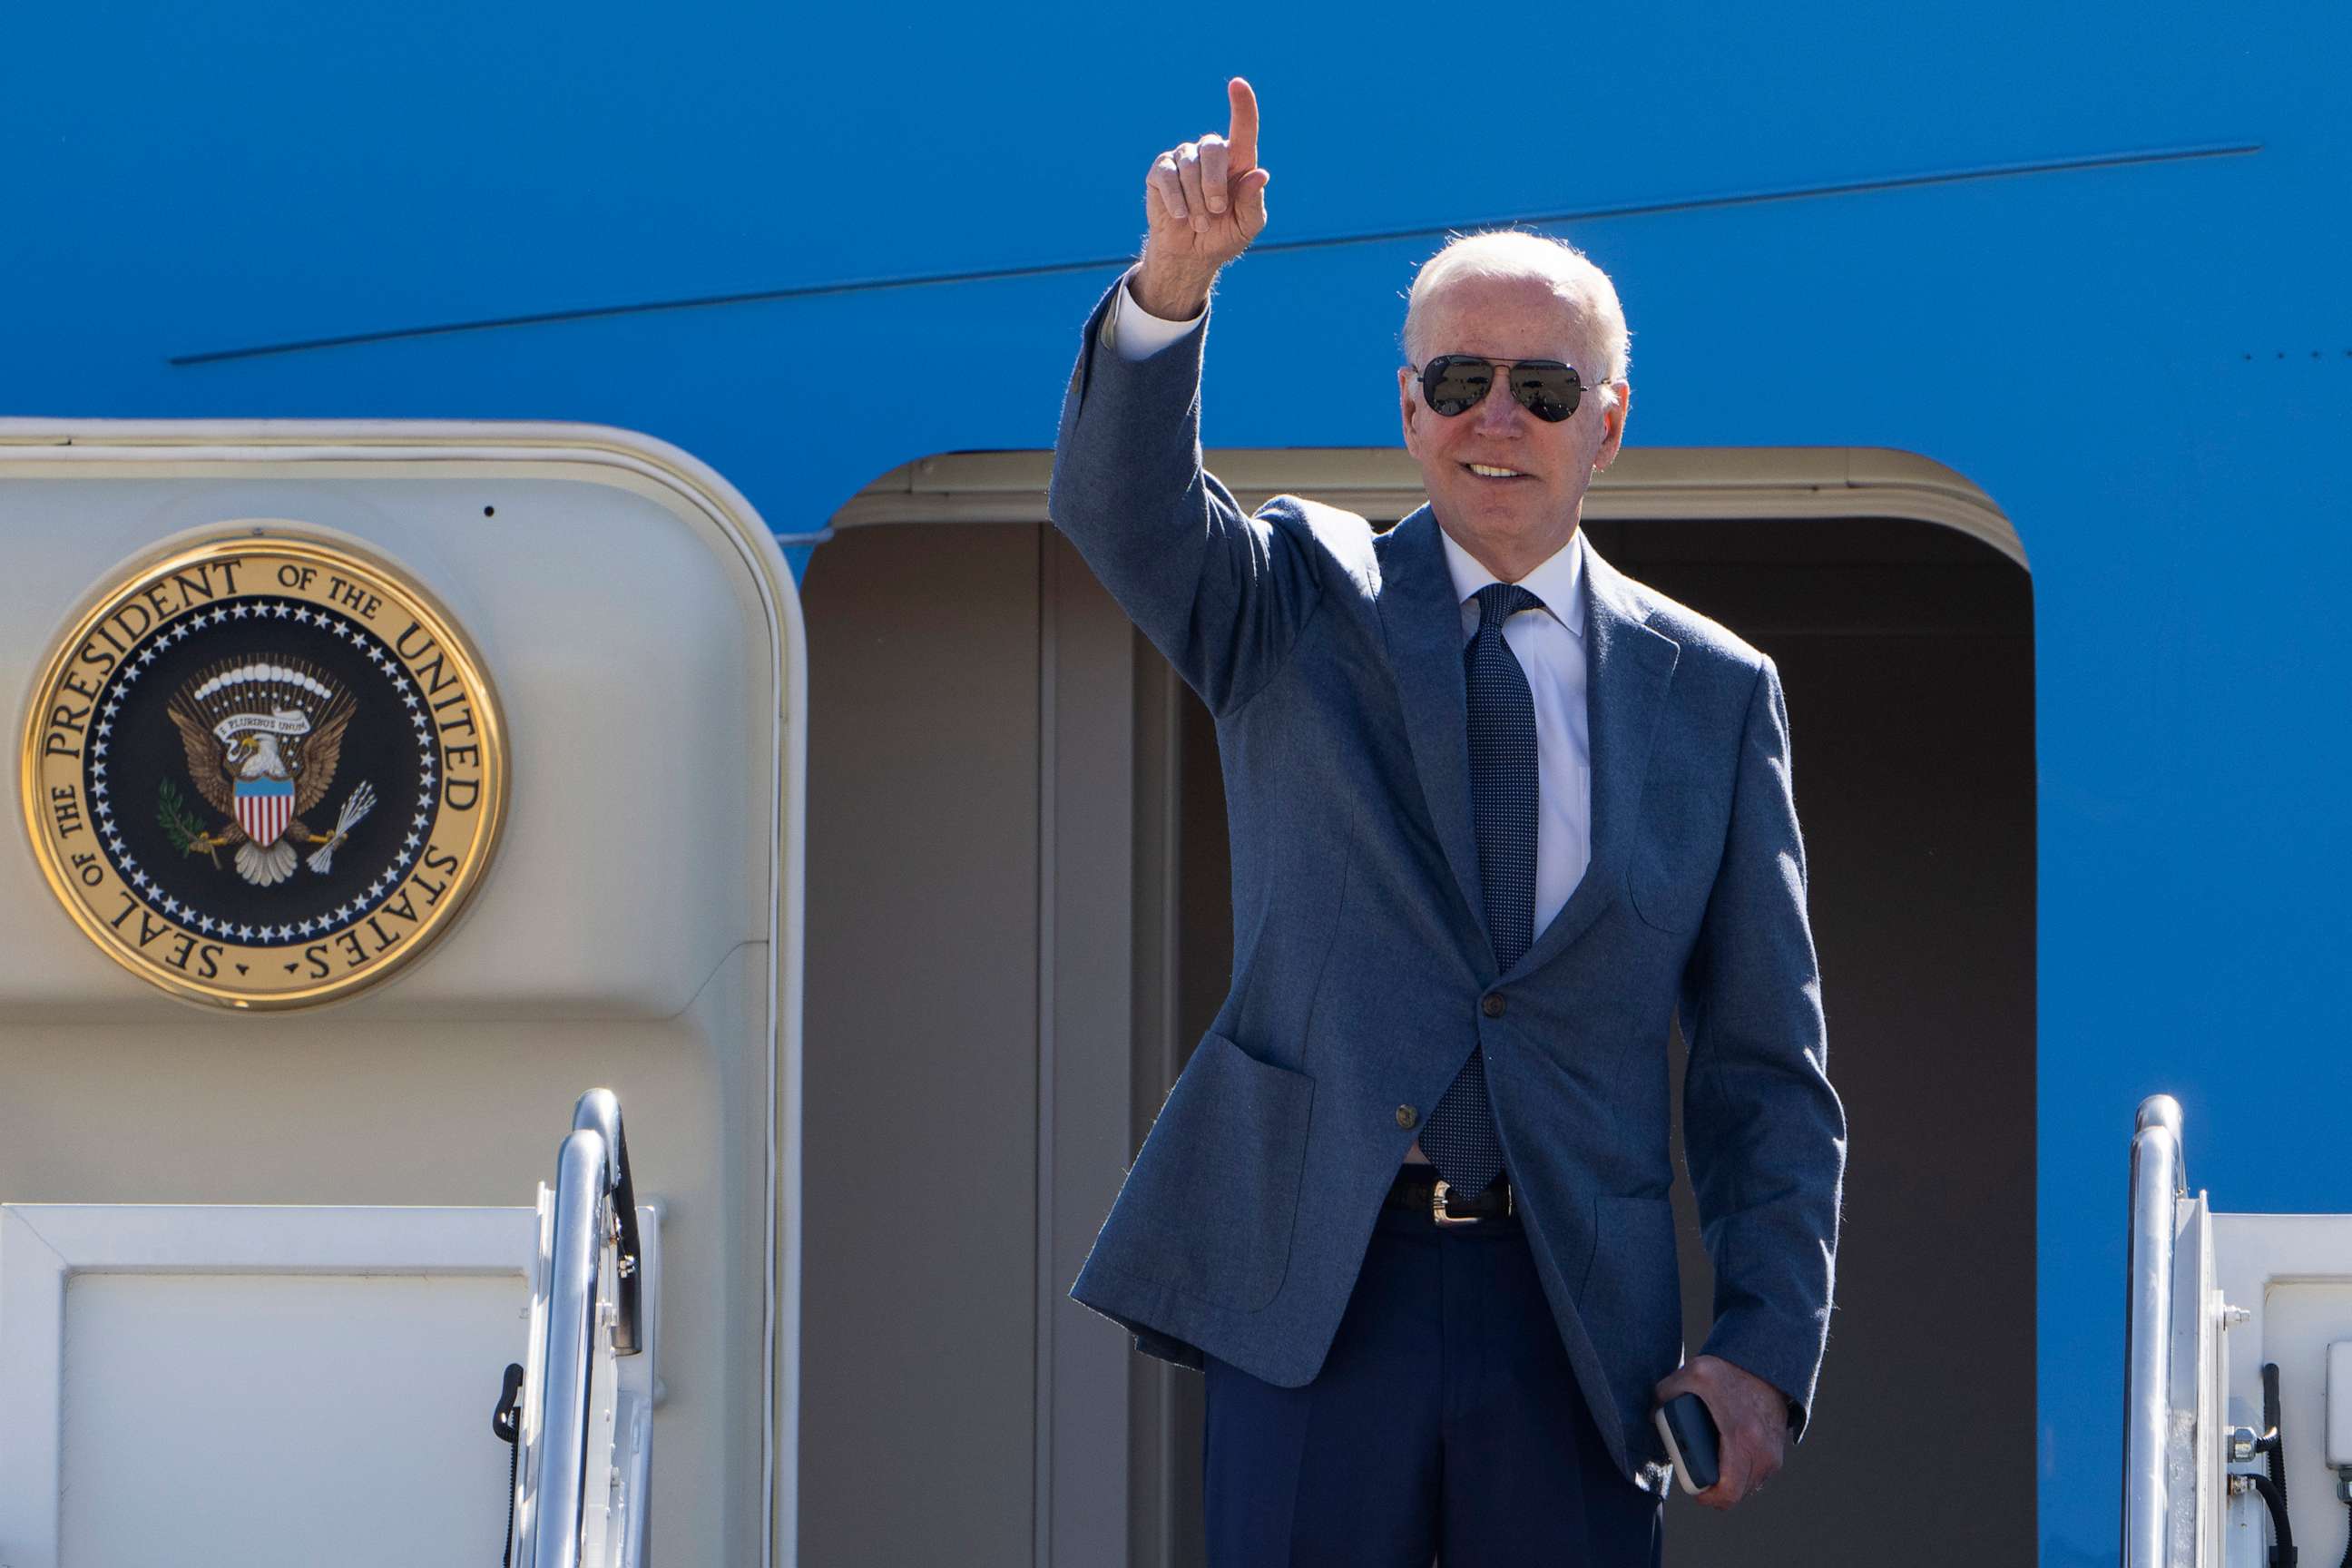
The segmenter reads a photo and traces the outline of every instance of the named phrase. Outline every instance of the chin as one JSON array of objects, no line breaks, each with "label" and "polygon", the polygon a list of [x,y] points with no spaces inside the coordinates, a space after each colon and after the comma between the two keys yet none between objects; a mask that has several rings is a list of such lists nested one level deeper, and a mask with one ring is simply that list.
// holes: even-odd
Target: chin
[{"label": "chin", "polygon": [[1533,496],[1474,489],[1460,499],[1459,504],[1475,515],[1496,520],[1514,520],[1517,526],[1511,531],[1533,531],[1539,521],[1541,510]]}]

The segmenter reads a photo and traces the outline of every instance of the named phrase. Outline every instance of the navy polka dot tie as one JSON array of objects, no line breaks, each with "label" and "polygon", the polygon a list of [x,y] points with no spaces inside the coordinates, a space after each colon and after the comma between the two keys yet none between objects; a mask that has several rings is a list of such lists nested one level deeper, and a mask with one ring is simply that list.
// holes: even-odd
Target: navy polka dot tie
[{"label": "navy polka dot tie", "polygon": [[[1524,670],[1502,637],[1504,624],[1513,614],[1543,607],[1541,599],[1519,585],[1496,583],[1476,593],[1481,623],[1465,651],[1472,797],[1478,858],[1487,922],[1500,970],[1508,972],[1533,942],[1539,794],[1539,772],[1533,699]],[[1420,1145],[1441,1176],[1465,1199],[1478,1196],[1503,1169],[1503,1154],[1491,1111],[1483,1049],[1473,1054],[1428,1118]]]}]

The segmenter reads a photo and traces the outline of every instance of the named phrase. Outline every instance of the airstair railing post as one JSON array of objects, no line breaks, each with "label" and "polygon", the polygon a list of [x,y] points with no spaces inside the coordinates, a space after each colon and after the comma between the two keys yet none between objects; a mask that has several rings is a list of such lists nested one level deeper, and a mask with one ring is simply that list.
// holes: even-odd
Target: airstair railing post
[{"label": "airstair railing post", "polygon": [[641,1258],[637,1209],[624,1125],[617,1096],[610,1089],[597,1088],[585,1092],[575,1105],[574,1128],[594,1130],[603,1136],[608,1157],[605,1190],[610,1194],[618,1227],[619,1278],[616,1281],[617,1318],[613,1329],[614,1352],[620,1355],[635,1355],[642,1346],[641,1289]]},{"label": "airstair railing post", "polygon": [[552,1258],[545,1364],[543,1419],[541,1424],[530,1568],[578,1568],[580,1561],[599,1264],[603,1247],[608,1163],[604,1135],[592,1128],[570,1133],[561,1147],[552,1223]]},{"label": "airstair railing post", "polygon": [[2179,1105],[2171,1096],[2157,1095],[2141,1103],[2131,1149],[2129,1230],[2127,1239],[2126,1415],[2124,1503],[2124,1568],[2174,1568],[2167,1559],[2169,1506],[2166,1463],[2169,1423],[2174,1256],[2178,1198],[2186,1192]]}]

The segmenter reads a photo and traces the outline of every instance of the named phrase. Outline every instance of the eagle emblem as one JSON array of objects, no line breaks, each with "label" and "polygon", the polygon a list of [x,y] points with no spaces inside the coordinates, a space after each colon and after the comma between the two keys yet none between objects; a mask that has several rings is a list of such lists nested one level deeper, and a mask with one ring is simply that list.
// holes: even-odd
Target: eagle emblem
[{"label": "eagle emblem", "polygon": [[21,802],[42,874],[73,921],[107,956],[182,999],[241,1009],[292,1008],[353,994],[412,963],[445,933],[488,869],[506,809],[507,731],[480,657],[419,583],[357,544],[280,521],[257,521],[121,568],[54,646],[26,717]]},{"label": "eagle emblem", "polygon": [[187,812],[166,784],[161,810],[166,830],[184,854],[204,853],[218,867],[220,850],[234,848],[234,866],[248,883],[274,886],[296,875],[299,846],[313,847],[306,863],[319,875],[331,871],[333,852],[375,805],[373,787],[364,780],[347,795],[331,832],[319,833],[303,819],[327,798],[334,780],[346,729],[359,708],[349,688],[320,666],[294,658],[247,657],[209,665],[184,680],[165,708],[180,735],[189,773],[202,798],[226,820],[209,829]]}]

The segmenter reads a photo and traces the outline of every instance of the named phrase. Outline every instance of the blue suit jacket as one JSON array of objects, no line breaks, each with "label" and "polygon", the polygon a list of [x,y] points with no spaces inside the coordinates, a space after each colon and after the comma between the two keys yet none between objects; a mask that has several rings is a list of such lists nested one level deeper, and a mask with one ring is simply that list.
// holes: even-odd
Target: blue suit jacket
[{"label": "blue suit jacket", "polygon": [[1382,535],[1356,515],[1285,496],[1248,517],[1200,462],[1198,388],[1205,325],[1148,361],[1127,363],[1102,342],[1109,295],[1090,321],[1063,413],[1050,499],[1053,521],[1215,716],[1229,808],[1235,945],[1230,994],[1160,1112],[1071,1294],[1134,1332],[1142,1350],[1198,1367],[1204,1350],[1275,1384],[1300,1386],[1317,1375],[1348,1301],[1383,1195],[1428,1111],[1483,1042],[1495,1116],[1535,1260],[1570,1360],[1621,1468],[1659,1485],[1650,1392],[1683,1358],[1669,1135],[1669,1023],[1678,1004],[1690,1054],[1684,1100],[1688,1163],[1717,1277],[1712,1352],[1790,1394],[1801,1429],[1827,1335],[1844,1146],[1844,1116],[1825,1075],[1825,1035],[1780,685],[1771,661],[1715,623],[1623,576],[1584,542],[1592,820],[1590,866],[1566,905],[1509,972],[1499,972],[1487,935],[1473,836],[1461,621],[1433,514],[1424,506]]}]

